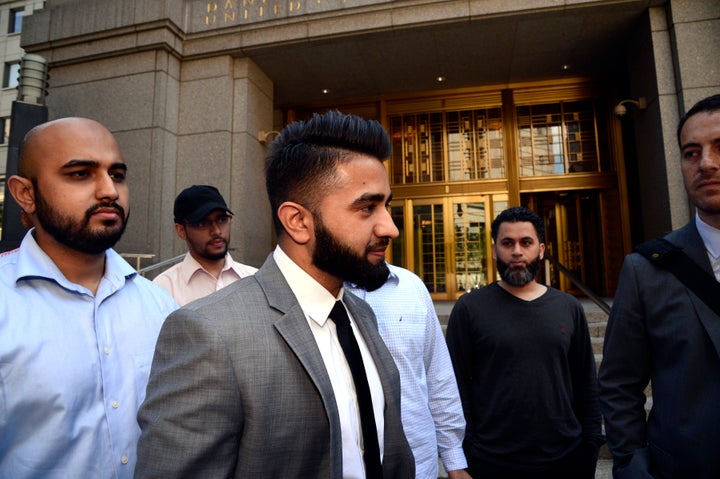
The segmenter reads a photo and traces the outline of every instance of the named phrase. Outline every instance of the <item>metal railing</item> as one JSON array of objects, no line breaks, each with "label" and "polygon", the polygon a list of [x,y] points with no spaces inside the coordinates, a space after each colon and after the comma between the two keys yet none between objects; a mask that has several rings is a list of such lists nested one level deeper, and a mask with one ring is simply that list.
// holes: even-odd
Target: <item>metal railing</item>
[{"label": "metal railing", "polygon": [[174,264],[179,262],[185,257],[186,253],[183,253],[179,255],[162,261],[157,263],[137,270],[140,275],[145,276],[149,272],[154,271],[154,270],[171,266]]},{"label": "metal railing", "polygon": [[544,257],[546,263],[546,278],[550,277],[547,265],[549,262],[562,273],[582,292],[602,310],[609,315],[611,308],[603,299],[587,287],[574,273],[564,266],[555,258],[546,251]]},{"label": "metal railing", "polygon": [[[609,315],[611,307],[605,300],[599,296],[586,286],[574,273],[564,266],[555,258],[546,251],[544,257],[546,268],[545,274],[546,278],[550,278],[548,263],[551,263],[557,270],[566,275],[569,280],[604,312]],[[158,269],[168,267],[179,262],[185,257],[186,252],[176,256],[137,270],[140,275],[146,276],[147,273]]]}]

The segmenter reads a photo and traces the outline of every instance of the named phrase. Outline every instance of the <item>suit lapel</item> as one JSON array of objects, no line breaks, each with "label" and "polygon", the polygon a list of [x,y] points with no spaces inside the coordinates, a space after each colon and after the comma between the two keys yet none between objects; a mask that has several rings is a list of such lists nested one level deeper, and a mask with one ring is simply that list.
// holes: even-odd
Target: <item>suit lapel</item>
[{"label": "suit lapel", "polygon": [[283,315],[273,325],[308,374],[319,392],[328,416],[331,428],[331,437],[333,453],[341,454],[341,430],[336,402],[331,383],[320,352],[304,313],[277,265],[271,253],[262,267],[254,275],[261,287],[265,293],[269,306]]},{"label": "suit lapel", "polygon": [[337,411],[333,389],[317,344],[304,314],[299,305],[296,305],[286,313],[273,325],[306,370],[308,374],[320,392],[327,410]]},{"label": "suit lapel", "polygon": [[[689,224],[666,237],[667,240],[680,247],[687,256],[709,274],[714,277],[711,264],[707,255],[704,243],[697,230],[694,219]],[[693,293],[690,297],[697,316],[708,334],[719,357],[720,355],[720,318],[715,314],[711,308],[707,305]]]}]

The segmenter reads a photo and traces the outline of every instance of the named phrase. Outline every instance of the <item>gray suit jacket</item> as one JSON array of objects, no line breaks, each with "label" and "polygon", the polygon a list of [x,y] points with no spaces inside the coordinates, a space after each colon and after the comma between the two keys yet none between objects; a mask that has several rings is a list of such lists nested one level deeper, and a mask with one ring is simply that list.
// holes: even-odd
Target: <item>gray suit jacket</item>
[{"label": "gray suit jacket", "polygon": [[[717,479],[720,475],[720,340],[720,318],[671,273],[654,265],[636,252],[625,259],[606,333],[603,360],[599,372],[601,407],[604,415],[608,445],[615,458],[615,478],[670,478]],[[702,241],[693,222],[667,236],[667,240],[683,249],[688,256],[711,275],[712,270]],[[650,379],[652,383],[653,407],[646,421],[644,389]]]},{"label": "gray suit jacket", "polygon": [[[258,477],[285,478],[342,478],[342,451],[340,423],[334,393],[320,353],[304,314],[271,255],[258,272],[177,311],[168,317],[159,336],[145,400],[137,417],[142,431],[139,442],[136,478],[249,478]],[[386,402],[383,470],[385,479],[414,477],[414,460],[402,428],[400,412],[400,385],[398,371],[378,332],[375,317],[369,305],[346,293],[344,300],[368,346],[379,372]]]}]

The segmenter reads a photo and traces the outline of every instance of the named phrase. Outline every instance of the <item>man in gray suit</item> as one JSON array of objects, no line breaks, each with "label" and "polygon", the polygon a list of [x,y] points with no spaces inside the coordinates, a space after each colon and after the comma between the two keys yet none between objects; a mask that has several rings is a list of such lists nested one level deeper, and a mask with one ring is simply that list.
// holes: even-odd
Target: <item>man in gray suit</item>
[{"label": "man in gray suit", "polygon": [[[665,268],[657,266],[636,252],[625,258],[605,338],[604,355],[599,373],[601,406],[605,419],[607,441],[614,458],[614,475],[615,479],[674,478],[717,479],[720,475],[720,329],[720,317],[692,291]],[[666,236],[665,240],[687,255],[688,259],[704,271],[693,276],[707,275],[706,283],[717,287],[711,275],[720,281],[720,94],[699,101],[682,119],[677,131],[681,155],[680,163],[686,190],[698,213],[690,223]],[[646,419],[644,391],[650,380],[652,384],[652,409]]]},{"label": "man in gray suit", "polygon": [[[379,336],[375,316],[368,305],[342,289],[343,279],[374,288],[383,283],[389,274],[383,258],[390,239],[399,234],[387,210],[391,193],[383,160],[390,155],[390,140],[380,124],[334,111],[288,125],[272,144],[266,167],[266,183],[279,244],[257,273],[191,304],[167,318],[158,341],[146,398],[137,417],[142,431],[138,449],[137,478],[340,478],[414,478],[414,460],[401,426],[399,378],[393,359]],[[334,321],[328,318],[339,300],[349,314],[367,375],[377,438],[364,433],[366,422],[362,422],[353,380],[339,343]],[[374,438],[379,445],[382,471],[366,473],[364,448]]]}]

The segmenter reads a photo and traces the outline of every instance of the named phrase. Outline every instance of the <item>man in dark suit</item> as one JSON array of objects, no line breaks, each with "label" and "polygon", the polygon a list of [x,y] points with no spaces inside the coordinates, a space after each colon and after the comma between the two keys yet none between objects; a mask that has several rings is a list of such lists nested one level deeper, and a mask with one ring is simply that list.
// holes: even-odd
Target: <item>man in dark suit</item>
[{"label": "man in dark suit", "polygon": [[[390,155],[390,140],[380,124],[334,111],[288,125],[272,145],[266,168],[266,183],[279,244],[257,273],[189,305],[168,317],[159,337],[146,398],[138,417],[142,432],[138,450],[137,478],[211,477],[332,478],[414,478],[414,460],[401,426],[399,376],[392,358],[380,337],[371,307],[343,290],[343,279],[372,288],[380,286],[389,274],[383,258],[390,239],[399,234],[387,210],[391,193],[383,160]],[[357,379],[351,372],[341,348],[333,314],[338,302],[349,315],[367,377],[370,395],[369,416],[375,416],[372,434],[368,430]],[[374,473],[369,460],[370,443],[376,443],[379,470]]]},{"label": "man in dark suit", "polygon": [[[720,317],[670,272],[653,264],[642,255],[633,252],[624,263],[606,333],[603,359],[600,369],[601,405],[605,420],[607,441],[614,458],[614,475],[615,479],[670,478],[715,479],[720,477],[720,328]],[[688,224],[664,238],[680,249],[710,275],[720,278],[720,94],[699,101],[681,120],[678,133],[684,182],[690,200],[697,210],[696,217]],[[644,390],[652,382],[652,407],[646,420]]]}]

